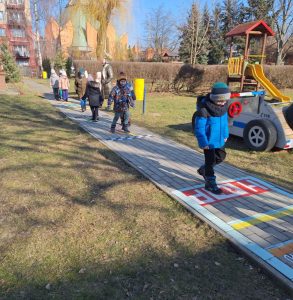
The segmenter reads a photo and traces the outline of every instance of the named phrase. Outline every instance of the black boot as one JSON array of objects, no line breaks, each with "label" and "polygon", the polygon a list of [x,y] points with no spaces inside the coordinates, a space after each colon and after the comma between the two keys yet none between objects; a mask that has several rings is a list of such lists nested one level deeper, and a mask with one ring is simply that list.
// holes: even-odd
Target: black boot
[{"label": "black boot", "polygon": [[206,181],[205,170],[205,165],[202,165],[197,171],[198,174],[201,175]]},{"label": "black boot", "polygon": [[128,130],[128,126],[124,125],[126,126],[123,126],[123,128],[124,132],[129,133],[130,133],[129,128]]},{"label": "black boot", "polygon": [[111,127],[111,133],[115,133],[115,127]]},{"label": "black boot", "polygon": [[205,181],[205,188],[206,190],[218,195],[223,193],[223,192],[217,185],[216,180],[216,176],[206,176]]}]

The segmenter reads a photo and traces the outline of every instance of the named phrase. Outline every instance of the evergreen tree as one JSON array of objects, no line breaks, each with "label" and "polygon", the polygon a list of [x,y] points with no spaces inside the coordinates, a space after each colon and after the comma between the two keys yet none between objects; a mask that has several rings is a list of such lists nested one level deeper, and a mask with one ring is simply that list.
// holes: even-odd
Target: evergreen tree
[{"label": "evergreen tree", "polygon": [[[220,17],[221,19],[221,28],[223,36],[224,37],[231,30],[236,26],[245,22],[245,7],[241,0],[224,0]],[[238,53],[239,54],[243,54],[243,51],[245,47],[245,41],[244,39],[240,37],[240,38],[237,37],[233,39],[236,45],[237,43],[237,49],[235,49]],[[225,45],[224,52],[225,57],[228,57],[228,50],[229,52],[227,45],[226,47]]]},{"label": "evergreen tree", "polygon": [[211,34],[211,18],[207,3],[205,3],[205,4],[202,15],[203,29],[206,29],[206,37],[207,38],[203,39],[202,48],[202,50],[200,54],[198,55],[198,59],[197,59],[199,64],[207,64],[208,62],[208,58],[209,52],[211,45],[211,38],[210,40]]},{"label": "evergreen tree", "polygon": [[221,19],[220,21],[221,11],[221,7],[219,3],[217,3],[214,7],[212,14],[210,25],[210,49],[208,57],[208,63],[211,64],[217,64],[221,63],[224,59],[224,56],[226,44],[222,33],[220,29],[220,25]]},{"label": "evergreen tree", "polygon": [[246,20],[248,21],[261,20],[261,19],[265,21],[271,26],[273,21],[272,16],[273,7],[274,3],[274,0],[257,0],[259,1],[251,0],[247,0],[248,7],[245,7]]},{"label": "evergreen tree", "polygon": [[20,73],[20,71],[13,57],[9,51],[8,47],[6,44],[2,44],[1,46],[0,44],[0,62],[3,66],[3,68],[5,72],[5,78],[6,82],[19,82],[21,78]]},{"label": "evergreen tree", "polygon": [[224,0],[223,3],[222,12],[220,18],[221,16],[221,28],[224,34],[228,33],[232,28],[239,24],[243,23],[244,19],[245,12],[245,8],[243,4],[240,0]]},{"label": "evergreen tree", "polygon": [[54,59],[54,68],[56,68],[58,70],[64,69],[66,64],[66,60],[65,60],[63,52],[60,50],[59,50],[56,55]]},{"label": "evergreen tree", "polygon": [[44,58],[42,62],[43,70],[47,72],[48,76],[48,79],[51,75],[51,63],[49,58]]},{"label": "evergreen tree", "polygon": [[179,53],[180,58],[185,62],[190,64],[193,66],[198,63],[207,63],[208,47],[209,16],[208,10],[205,12],[201,12],[200,8],[197,2],[194,2],[192,5],[191,10],[188,16],[187,21],[179,30],[181,31]]},{"label": "evergreen tree", "polygon": [[71,72],[72,72],[71,68],[73,64],[72,58],[70,57],[68,57],[65,63],[65,67],[68,78],[69,77],[71,76]]}]

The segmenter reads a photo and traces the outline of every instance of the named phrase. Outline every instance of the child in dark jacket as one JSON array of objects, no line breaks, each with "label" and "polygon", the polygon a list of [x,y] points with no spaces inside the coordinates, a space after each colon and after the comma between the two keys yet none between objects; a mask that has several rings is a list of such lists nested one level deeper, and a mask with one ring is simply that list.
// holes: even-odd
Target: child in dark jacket
[{"label": "child in dark jacket", "polygon": [[224,148],[225,143],[227,140],[229,135],[228,118],[227,109],[228,111],[228,106],[227,102],[230,98],[231,94],[227,84],[220,82],[218,82],[213,85],[211,93],[199,100],[195,122],[195,135],[198,141],[199,147],[204,150],[205,162],[197,171],[205,180],[205,189],[215,194],[221,194],[223,191],[217,186],[216,179],[214,172],[214,166],[221,163],[225,159],[226,155]]},{"label": "child in dark jacket", "polygon": [[92,113],[92,120],[93,122],[97,122],[99,118],[98,115],[98,109],[101,104],[104,100],[102,96],[100,88],[100,84],[97,82],[89,75],[89,77],[88,77],[90,80],[87,84],[85,93],[82,99],[85,100],[88,98],[89,103]]}]

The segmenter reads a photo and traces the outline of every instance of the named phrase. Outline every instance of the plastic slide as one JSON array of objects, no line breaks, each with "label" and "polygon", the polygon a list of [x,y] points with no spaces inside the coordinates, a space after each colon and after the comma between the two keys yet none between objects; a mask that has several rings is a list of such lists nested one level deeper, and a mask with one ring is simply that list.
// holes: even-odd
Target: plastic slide
[{"label": "plastic slide", "polygon": [[245,75],[247,75],[251,76],[261,84],[268,92],[273,98],[282,102],[285,102],[290,101],[290,97],[283,95],[275,85],[267,79],[263,71],[263,69],[261,65],[257,64],[248,64],[245,71]]}]

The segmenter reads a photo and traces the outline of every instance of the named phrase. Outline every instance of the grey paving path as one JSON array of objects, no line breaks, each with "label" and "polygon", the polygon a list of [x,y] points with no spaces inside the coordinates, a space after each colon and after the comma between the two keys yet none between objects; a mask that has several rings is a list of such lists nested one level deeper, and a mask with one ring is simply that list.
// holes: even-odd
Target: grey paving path
[{"label": "grey paving path", "polygon": [[[293,292],[293,193],[255,177],[248,173],[224,163],[216,167],[216,171],[220,185],[224,191],[223,195],[216,196],[204,190],[202,177],[196,174],[196,169],[203,163],[203,155],[185,146],[151,132],[143,128],[133,125],[131,127],[132,135],[118,134],[113,134],[109,132],[112,116],[100,111],[100,120],[97,124],[90,121],[90,112],[81,113],[78,101],[72,99],[67,103],[50,100],[51,104],[57,108],[121,157],[172,197],[178,201],[201,219],[208,223],[226,237],[234,244],[282,282]],[[53,99],[50,90],[44,86],[30,81],[25,82],[36,90],[44,94],[47,99]]]}]

